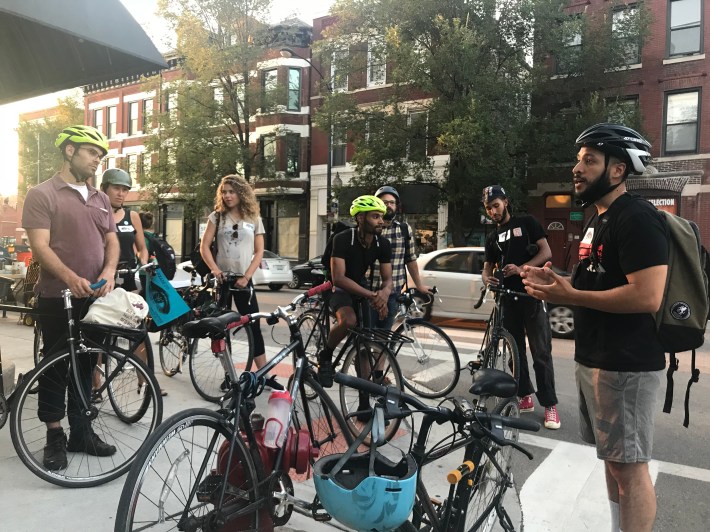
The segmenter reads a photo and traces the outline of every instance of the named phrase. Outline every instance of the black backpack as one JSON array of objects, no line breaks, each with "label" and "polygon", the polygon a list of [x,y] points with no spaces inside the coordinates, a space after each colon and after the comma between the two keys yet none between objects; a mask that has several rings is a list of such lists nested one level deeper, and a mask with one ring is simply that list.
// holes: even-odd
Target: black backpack
[{"label": "black backpack", "polygon": [[154,235],[146,235],[146,239],[148,242],[149,248],[157,261],[159,267],[168,280],[172,280],[174,278],[176,271],[176,257],[173,248],[163,239]]},{"label": "black backpack", "polygon": [[354,226],[343,221],[339,221],[333,225],[332,232],[327,241],[324,251],[322,255],[321,262],[323,265],[326,276],[326,280],[331,280],[330,271],[330,265],[332,254],[333,240],[335,236],[345,230],[354,228]]}]

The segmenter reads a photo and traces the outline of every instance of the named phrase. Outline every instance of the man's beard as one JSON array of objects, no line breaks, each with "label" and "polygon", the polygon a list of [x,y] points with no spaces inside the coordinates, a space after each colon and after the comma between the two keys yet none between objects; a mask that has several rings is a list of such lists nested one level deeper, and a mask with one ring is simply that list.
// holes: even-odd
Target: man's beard
[{"label": "man's beard", "polygon": [[388,207],[386,212],[383,216],[384,221],[390,221],[394,219],[396,215],[395,211]]},{"label": "man's beard", "polygon": [[81,171],[75,166],[70,161],[70,172],[75,178],[76,182],[85,182],[95,176],[95,172],[90,171],[92,170]]},{"label": "man's beard", "polygon": [[613,189],[611,183],[606,167],[602,174],[594,182],[590,184],[580,193],[575,193],[576,197],[585,207],[590,205],[604,196]]}]

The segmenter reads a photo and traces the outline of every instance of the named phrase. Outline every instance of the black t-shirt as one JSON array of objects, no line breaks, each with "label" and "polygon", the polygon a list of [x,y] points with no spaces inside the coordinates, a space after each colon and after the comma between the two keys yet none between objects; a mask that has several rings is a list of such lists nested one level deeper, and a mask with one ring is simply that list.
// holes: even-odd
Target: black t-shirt
[{"label": "black t-shirt", "polygon": [[[661,214],[647,201],[629,194],[624,194],[614,201],[608,210],[592,224],[585,234],[579,248],[581,262],[576,267],[573,282],[576,289],[600,291],[628,284],[626,275],[654,266],[668,264],[668,243],[665,223]],[[664,351],[656,337],[654,317],[650,313],[616,314],[580,307],[575,309],[575,360],[585,366],[614,371],[655,371],[665,368]],[[593,259],[598,265],[591,264]]]},{"label": "black t-shirt", "polygon": [[364,287],[369,287],[370,283],[366,276],[371,265],[377,260],[381,263],[391,263],[391,246],[389,241],[385,238],[381,236],[375,236],[369,248],[363,247],[360,243],[356,233],[356,228],[351,229],[344,231],[334,236],[333,241],[332,257],[341,258],[345,260],[346,270],[346,277],[356,282]]},{"label": "black t-shirt", "polygon": [[[488,235],[485,244],[485,262],[496,265],[500,268],[508,264],[522,265],[531,259],[536,253],[530,254],[528,246],[535,243],[542,238],[546,237],[545,231],[536,219],[528,215],[514,216],[505,224],[498,226],[495,232]],[[524,288],[520,276],[516,275],[504,279],[504,287],[521,292]]]}]

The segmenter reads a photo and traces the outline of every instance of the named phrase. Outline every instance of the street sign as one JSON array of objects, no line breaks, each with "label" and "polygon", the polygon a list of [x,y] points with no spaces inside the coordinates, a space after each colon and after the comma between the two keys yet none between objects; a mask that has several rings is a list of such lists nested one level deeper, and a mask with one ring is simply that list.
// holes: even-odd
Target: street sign
[{"label": "street sign", "polygon": [[584,213],[579,211],[571,211],[570,214],[570,218],[569,216],[570,221],[583,221],[584,219]]}]

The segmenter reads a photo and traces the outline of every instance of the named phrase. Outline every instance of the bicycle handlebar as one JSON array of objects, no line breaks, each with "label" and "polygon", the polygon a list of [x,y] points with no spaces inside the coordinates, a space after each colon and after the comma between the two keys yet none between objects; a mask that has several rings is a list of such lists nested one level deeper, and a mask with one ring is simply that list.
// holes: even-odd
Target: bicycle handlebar
[{"label": "bicycle handlebar", "polygon": [[475,303],[473,308],[476,309],[480,308],[486,296],[489,291],[503,296],[512,297],[515,299],[520,298],[531,298],[532,296],[525,292],[521,292],[502,287],[497,286],[493,285],[488,285],[481,288],[481,294],[479,300]]}]

